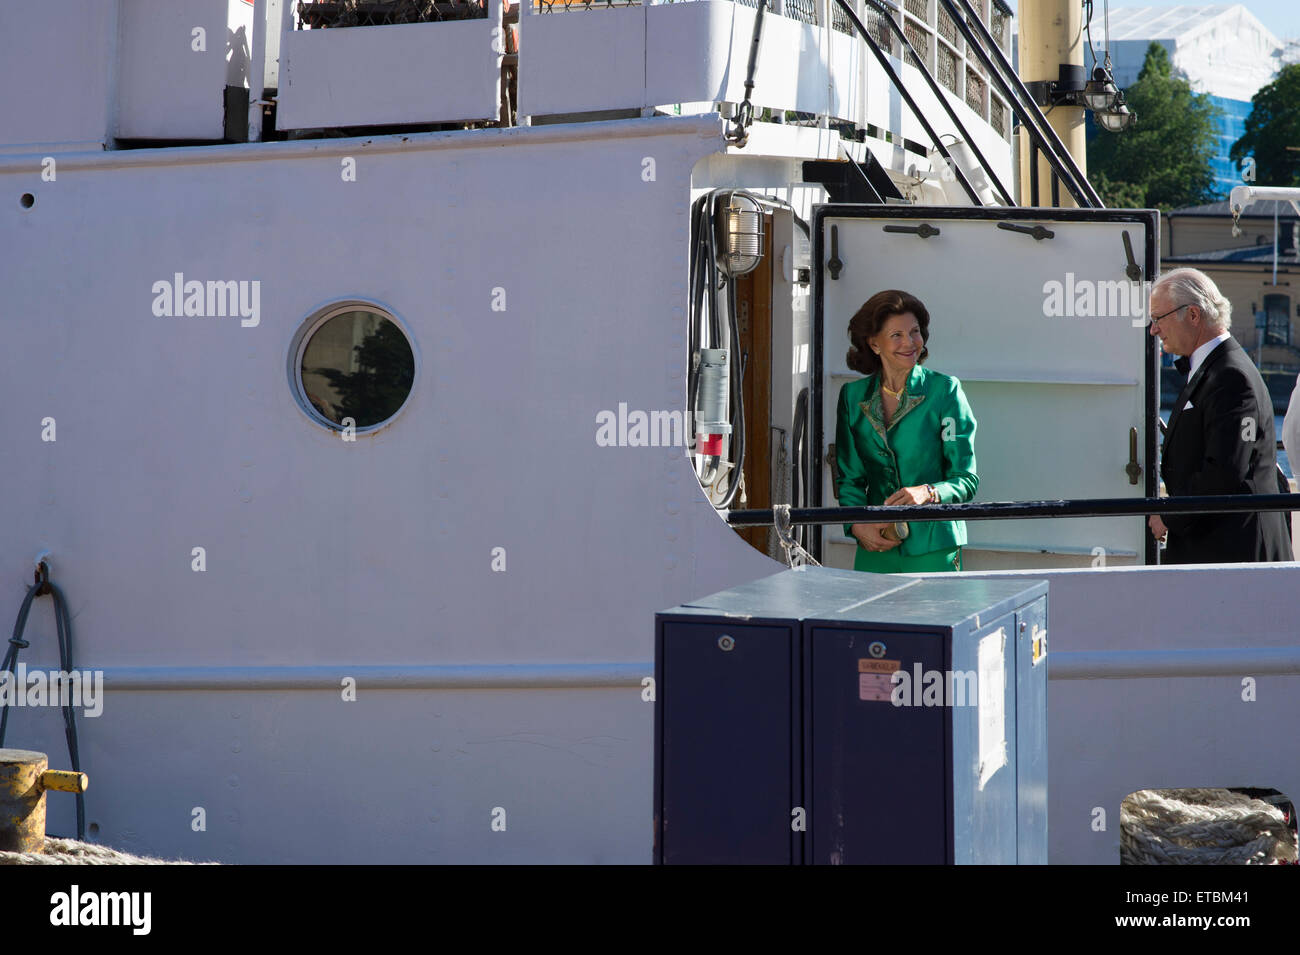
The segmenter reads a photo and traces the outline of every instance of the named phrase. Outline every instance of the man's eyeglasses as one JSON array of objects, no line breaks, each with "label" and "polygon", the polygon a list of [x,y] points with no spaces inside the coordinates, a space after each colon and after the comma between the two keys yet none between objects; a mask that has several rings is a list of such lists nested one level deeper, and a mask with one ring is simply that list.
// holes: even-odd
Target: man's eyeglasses
[{"label": "man's eyeglasses", "polygon": [[1181,305],[1172,310],[1166,312],[1158,316],[1154,316],[1150,319],[1151,323],[1157,323],[1165,317],[1167,317],[1184,308],[1188,307],[1187,303],[1185,305]]}]

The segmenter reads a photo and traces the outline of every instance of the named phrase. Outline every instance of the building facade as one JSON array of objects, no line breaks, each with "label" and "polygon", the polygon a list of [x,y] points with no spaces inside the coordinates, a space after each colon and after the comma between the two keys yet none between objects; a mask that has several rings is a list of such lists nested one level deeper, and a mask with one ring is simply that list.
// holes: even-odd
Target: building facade
[{"label": "building facade", "polygon": [[1268,384],[1276,405],[1285,406],[1300,370],[1300,242],[1300,218],[1288,202],[1257,201],[1248,206],[1237,223],[1240,235],[1233,235],[1233,220],[1227,200],[1176,210],[1162,217],[1162,272],[1181,267],[1198,268],[1210,276],[1233,305],[1231,334],[1253,357]]},{"label": "building facade", "polygon": [[[1242,179],[1235,163],[1228,157],[1233,144],[1244,134],[1253,95],[1273,79],[1284,60],[1286,48],[1243,4],[1165,7],[1137,7],[1109,12],[1109,50],[1116,84],[1123,90],[1137,82],[1150,43],[1157,42],[1168,51],[1174,74],[1187,80],[1195,92],[1208,95],[1220,112],[1212,161],[1216,189],[1224,196]],[[1103,63],[1106,37],[1103,17],[1095,14],[1091,26],[1092,46]],[[1094,64],[1090,54],[1084,57],[1090,70]]]}]

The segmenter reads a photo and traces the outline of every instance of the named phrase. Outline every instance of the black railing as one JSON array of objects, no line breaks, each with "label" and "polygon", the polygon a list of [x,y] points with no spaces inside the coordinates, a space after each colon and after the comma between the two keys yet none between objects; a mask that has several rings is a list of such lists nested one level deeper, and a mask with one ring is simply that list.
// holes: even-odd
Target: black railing
[{"label": "black railing", "polygon": [[[1054,500],[906,506],[845,506],[789,509],[790,524],[843,524],[909,521],[995,520],[1001,519],[1110,517],[1197,513],[1228,513],[1250,511],[1290,511],[1300,509],[1300,494],[1239,494],[1231,495],[1142,498]],[[723,511],[724,519],[733,527],[773,525],[776,519],[771,508]]]}]

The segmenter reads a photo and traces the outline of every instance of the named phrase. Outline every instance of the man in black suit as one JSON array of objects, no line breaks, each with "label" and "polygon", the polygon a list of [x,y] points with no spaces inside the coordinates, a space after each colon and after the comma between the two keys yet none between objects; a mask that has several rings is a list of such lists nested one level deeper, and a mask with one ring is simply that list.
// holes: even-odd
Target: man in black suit
[{"label": "man in black suit", "polygon": [[[1184,268],[1165,273],[1154,285],[1150,300],[1150,333],[1159,336],[1165,351],[1181,356],[1175,364],[1188,378],[1173,408],[1162,452],[1161,473],[1169,495],[1278,494],[1273,410],[1270,395],[1255,364],[1230,335],[1231,306],[1208,276],[1198,270]],[[1172,564],[1294,560],[1290,536],[1281,511],[1151,516],[1148,523],[1157,540],[1169,535],[1163,563]]]}]

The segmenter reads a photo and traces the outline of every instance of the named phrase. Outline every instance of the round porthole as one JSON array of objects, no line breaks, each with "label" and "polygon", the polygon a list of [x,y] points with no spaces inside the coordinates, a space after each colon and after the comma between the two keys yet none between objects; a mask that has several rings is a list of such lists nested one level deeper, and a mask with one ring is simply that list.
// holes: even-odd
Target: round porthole
[{"label": "round porthole", "polygon": [[404,331],[393,318],[377,306],[352,302],[334,306],[316,315],[305,324],[294,353],[293,372],[300,405],[313,417],[338,430],[350,426],[360,431],[377,429],[396,416],[406,403],[414,382],[415,362],[412,347]]}]

